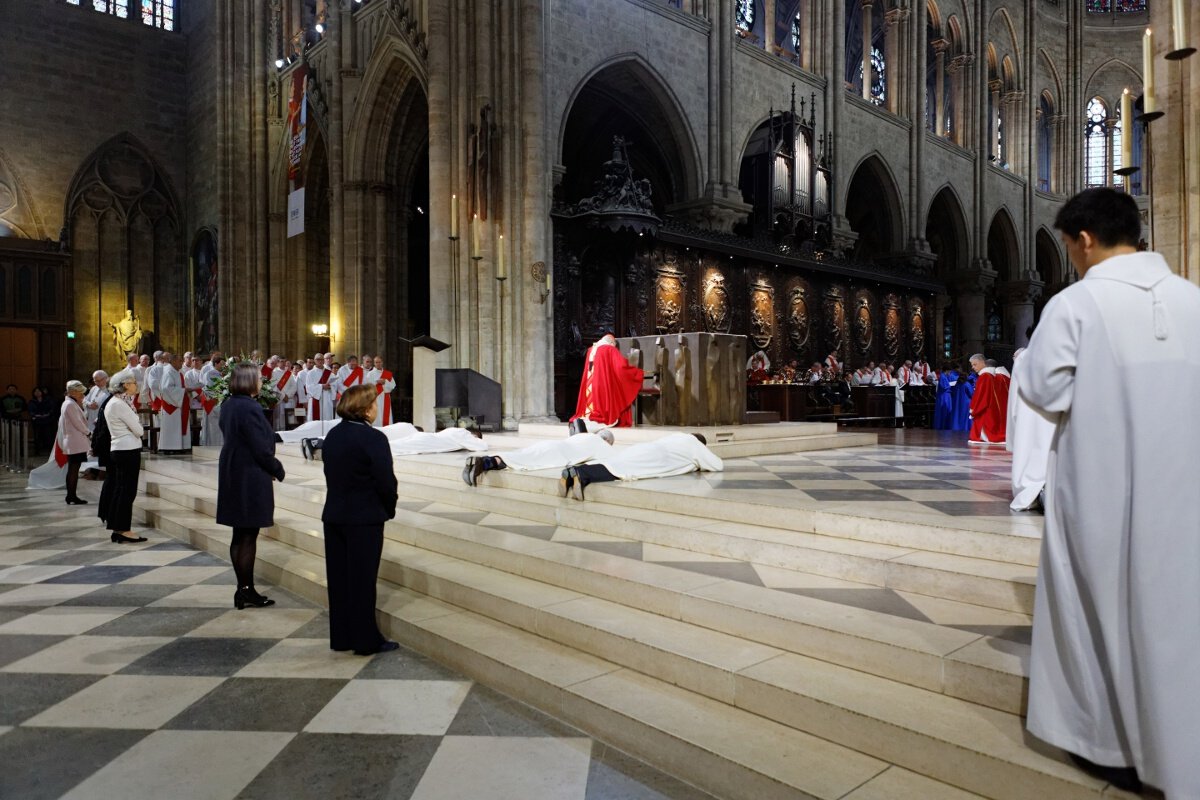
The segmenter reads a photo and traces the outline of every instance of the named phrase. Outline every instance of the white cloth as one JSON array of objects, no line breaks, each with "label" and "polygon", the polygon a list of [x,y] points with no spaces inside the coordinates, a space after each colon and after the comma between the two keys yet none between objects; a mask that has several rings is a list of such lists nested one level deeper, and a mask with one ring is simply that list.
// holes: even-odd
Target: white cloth
[{"label": "white cloth", "polygon": [[680,475],[696,471],[723,471],[723,461],[690,434],[674,433],[650,442],[635,444],[599,462],[612,474],[621,480],[633,480]]},{"label": "white cloth", "polygon": [[[223,442],[223,436],[219,426],[220,409],[219,405],[214,407],[211,413],[205,413],[201,431],[201,446],[221,446]],[[200,370],[200,385],[209,399],[217,399],[215,395],[207,390],[213,380],[220,377],[220,370],[214,367],[211,362],[206,362]]]},{"label": "white cloth", "polygon": [[[1023,361],[1019,391],[1030,404],[1059,417],[1048,470],[1045,525],[1036,592],[1030,672],[1028,731],[1039,738],[1102,765],[1136,766],[1141,778],[1173,800],[1200,797],[1200,670],[1200,520],[1194,496],[1200,483],[1200,420],[1195,407],[1200,388],[1200,288],[1173,274],[1158,253],[1136,253],[1107,259],[1048,301]],[[1163,375],[1173,376],[1169,390],[1164,390]]]},{"label": "white cloth", "polygon": [[335,416],[331,420],[307,422],[289,431],[276,431],[279,438],[286,443],[299,443],[302,439],[311,438],[322,439],[328,432],[332,428],[341,422],[340,418]]},{"label": "white cloth", "polygon": [[460,428],[448,428],[436,433],[416,432],[404,437],[390,440],[389,445],[393,456],[415,455],[419,454],[453,452],[458,450],[483,451],[488,449],[488,445],[482,440],[475,437],[470,431]]},{"label": "white cloth", "polygon": [[605,458],[614,454],[611,446],[597,434],[580,433],[562,439],[539,442],[524,448],[500,454],[507,467],[514,470],[525,471],[545,469],[560,469]]},{"label": "white cloth", "polygon": [[156,376],[154,392],[159,401],[174,408],[173,413],[163,406],[157,414],[159,432],[157,445],[159,450],[171,451],[190,450],[191,444],[189,396],[186,390],[183,376],[170,364],[162,364]]},{"label": "white cloth", "polygon": [[139,401],[141,409],[150,408],[156,392],[160,373],[164,365],[159,362],[153,362],[150,366],[145,369],[143,373],[143,379],[139,384]]},{"label": "white cloth", "polygon": [[1051,446],[1059,415],[1047,413],[1027,402],[1020,393],[1022,365],[1028,361],[1023,353],[1016,357],[1008,395],[1006,448],[1013,454],[1012,473],[1011,477],[1013,497],[1010,507],[1015,511],[1025,511],[1034,506],[1045,485]]},{"label": "white cloth", "polygon": [[[59,466],[55,459],[53,448],[46,463],[30,471],[27,483],[27,490],[52,490],[65,488],[66,482],[67,465]],[[80,470],[99,469],[99,464],[94,460],[84,462],[80,467]],[[60,415],[55,441],[61,443],[63,437],[62,422],[62,415]]]},{"label": "white cloth", "polygon": [[271,420],[274,431],[281,431],[286,429],[286,413],[289,394],[294,396],[293,376],[289,376],[287,383],[282,390],[279,390],[279,383],[286,371],[281,368],[277,367],[272,370],[271,380],[277,391],[278,401],[271,412]]},{"label": "white cloth", "polygon": [[[306,374],[306,394],[308,398],[308,410],[307,419],[311,421],[329,421],[336,419],[335,412],[335,397],[339,391],[339,383],[337,377],[322,367],[315,367]],[[328,380],[322,386],[321,381],[322,376],[329,372]]]},{"label": "white cloth", "polygon": [[[95,425],[99,412],[99,408],[110,395],[110,392],[105,388],[101,388],[93,385],[85,396],[84,401],[84,409],[89,431],[94,430]],[[91,407],[95,404],[95,408]]]},{"label": "white cloth", "polygon": [[200,370],[195,368],[191,368],[184,371],[183,375],[185,383],[185,387],[188,391],[189,399],[189,408],[193,410],[203,408],[198,398],[198,394],[202,385],[200,375]]},{"label": "white cloth", "polygon": [[116,397],[104,407],[105,417],[111,436],[111,451],[141,449],[144,430],[139,420],[137,412],[121,397]]},{"label": "white cloth", "polygon": [[306,385],[308,371],[307,367],[303,367],[295,374],[291,380],[295,381],[296,389],[295,399],[297,408],[302,408],[307,406],[308,400]]}]

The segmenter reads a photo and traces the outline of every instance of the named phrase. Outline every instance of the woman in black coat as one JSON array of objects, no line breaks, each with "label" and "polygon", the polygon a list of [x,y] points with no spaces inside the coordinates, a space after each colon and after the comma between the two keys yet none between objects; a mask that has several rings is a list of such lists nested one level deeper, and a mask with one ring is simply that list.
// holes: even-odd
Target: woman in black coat
[{"label": "woman in black coat", "polygon": [[323,463],[327,486],[327,497],[323,513],[329,605],[331,650],[352,650],[360,656],[397,649],[397,643],[386,640],[377,627],[375,616],[377,574],[382,552],[384,523],[396,515],[397,484],[387,437],[372,426],[376,412],[376,387],[359,385],[352,388],[343,395],[335,410],[343,422],[330,429],[323,442]]},{"label": "woman in black coat", "polygon": [[254,587],[253,571],[256,554],[256,542],[260,529],[273,526],[274,498],[272,480],[284,481],[284,468],[274,455],[274,434],[256,398],[261,385],[260,370],[250,363],[236,366],[229,380],[230,397],[222,403],[219,424],[224,438],[220,454],[216,522],[233,528],[230,554],[238,584],[234,599],[235,608],[241,609],[248,605],[258,607],[273,605],[274,601],[258,593]]}]

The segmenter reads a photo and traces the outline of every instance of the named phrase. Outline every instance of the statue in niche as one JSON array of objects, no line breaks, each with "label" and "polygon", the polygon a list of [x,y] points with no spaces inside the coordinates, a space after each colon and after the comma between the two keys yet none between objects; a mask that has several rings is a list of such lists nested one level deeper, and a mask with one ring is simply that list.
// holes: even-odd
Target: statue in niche
[{"label": "statue in niche", "polygon": [[488,220],[490,194],[491,148],[495,127],[491,120],[491,105],[487,104],[480,109],[480,121],[478,126],[470,125],[469,132],[468,176],[468,216],[477,215],[480,221]]},{"label": "statue in niche", "polygon": [[675,377],[671,368],[670,355],[662,336],[656,338],[655,367],[656,379],[660,393],[658,404],[657,424],[662,425],[676,424],[677,417],[676,406],[676,392]]},{"label": "statue in niche", "polygon": [[674,372],[674,379],[677,397],[678,413],[678,425],[687,425],[691,423],[691,398],[692,382],[690,352],[684,333],[677,336],[677,344],[673,354]]},{"label": "statue in niche", "polygon": [[732,388],[723,386],[723,362],[722,351],[719,338],[715,336],[709,339],[706,357],[706,377],[707,420],[700,420],[709,424],[723,424],[726,420],[726,408]]},{"label": "statue in niche", "polygon": [[129,354],[136,353],[143,338],[143,333],[140,323],[140,317],[134,314],[133,309],[127,309],[125,317],[116,323],[107,323],[112,331],[114,348],[120,360],[124,361]]}]

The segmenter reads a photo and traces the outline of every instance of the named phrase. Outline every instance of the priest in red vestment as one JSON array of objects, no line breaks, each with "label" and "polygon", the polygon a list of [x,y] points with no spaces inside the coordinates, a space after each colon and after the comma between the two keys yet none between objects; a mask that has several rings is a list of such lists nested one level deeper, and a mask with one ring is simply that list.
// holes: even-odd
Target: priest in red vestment
[{"label": "priest in red vestment", "polygon": [[982,355],[978,354],[970,358],[972,368],[977,374],[977,380],[971,402],[970,410],[972,421],[968,443],[974,445],[1005,444],[1006,436],[1008,395],[1009,383],[1007,378],[997,375],[994,367],[989,366]]},{"label": "priest in red vestment", "polygon": [[642,387],[644,375],[643,370],[630,365],[620,353],[613,335],[608,333],[588,349],[575,413],[571,421],[582,418],[602,425],[624,427],[632,427],[632,405]]}]

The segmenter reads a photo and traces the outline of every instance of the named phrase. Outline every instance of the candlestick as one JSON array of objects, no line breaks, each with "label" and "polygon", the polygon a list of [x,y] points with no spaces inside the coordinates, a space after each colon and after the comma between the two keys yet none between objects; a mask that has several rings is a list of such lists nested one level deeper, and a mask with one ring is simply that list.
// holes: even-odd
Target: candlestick
[{"label": "candlestick", "polygon": [[1133,167],[1133,107],[1131,91],[1125,87],[1121,99],[1121,122],[1122,140],[1121,155],[1123,168]]},{"label": "candlestick", "polygon": [[451,199],[450,222],[450,238],[454,240],[458,239],[458,208],[457,195],[453,193]]},{"label": "candlestick", "polygon": [[1196,52],[1196,48],[1189,45],[1187,20],[1189,0],[1172,0],[1172,50],[1164,56],[1169,60],[1181,60],[1189,57]]},{"label": "candlestick", "polygon": [[474,214],[472,220],[472,259],[481,259],[479,240],[479,229],[480,225],[479,221],[478,214]]},{"label": "candlestick", "polygon": [[503,281],[507,279],[507,275],[505,257],[504,236],[502,232],[498,238],[497,254],[496,259],[496,280]]},{"label": "candlestick", "polygon": [[1147,28],[1143,38],[1143,111],[1138,120],[1146,124],[1161,117],[1165,114],[1157,109],[1154,64],[1154,38],[1152,29]]}]

